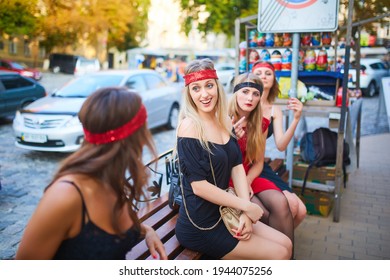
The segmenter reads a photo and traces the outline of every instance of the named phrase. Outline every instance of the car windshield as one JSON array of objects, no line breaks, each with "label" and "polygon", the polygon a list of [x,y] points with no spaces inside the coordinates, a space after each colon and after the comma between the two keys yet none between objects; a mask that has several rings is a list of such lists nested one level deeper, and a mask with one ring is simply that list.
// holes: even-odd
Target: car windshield
[{"label": "car windshield", "polygon": [[88,76],[83,76],[74,80],[56,92],[55,92],[54,96],[61,97],[87,97],[97,90],[103,87],[115,86],[119,86],[124,76],[118,75],[90,75]]},{"label": "car windshield", "polygon": [[11,64],[14,69],[17,69],[22,70],[28,67],[26,66],[28,65],[26,65],[22,63],[20,63],[12,62]]}]

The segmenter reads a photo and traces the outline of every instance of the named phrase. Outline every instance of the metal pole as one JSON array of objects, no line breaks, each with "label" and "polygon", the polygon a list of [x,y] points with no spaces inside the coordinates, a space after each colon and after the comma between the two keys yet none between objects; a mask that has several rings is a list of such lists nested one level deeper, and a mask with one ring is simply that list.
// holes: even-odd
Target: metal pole
[{"label": "metal pole", "polygon": [[[289,92],[289,97],[297,97],[297,89],[298,73],[298,69],[299,51],[300,37],[299,33],[293,33],[293,42],[292,59],[291,80],[291,84]],[[292,189],[293,164],[294,137],[288,145],[287,150],[287,154],[286,167],[289,172],[289,188]],[[290,126],[294,117],[294,113],[290,109],[288,116],[288,125]]]},{"label": "metal pole", "polygon": [[335,197],[334,216],[333,218],[334,222],[339,222],[340,215],[341,201],[341,187],[343,183],[343,154],[344,132],[345,128],[346,106],[346,101],[348,85],[348,76],[350,60],[351,39],[352,27],[352,17],[354,0],[349,0],[348,14],[347,29],[346,44],[344,65],[343,84],[342,104],[337,143],[336,171],[335,178]]}]

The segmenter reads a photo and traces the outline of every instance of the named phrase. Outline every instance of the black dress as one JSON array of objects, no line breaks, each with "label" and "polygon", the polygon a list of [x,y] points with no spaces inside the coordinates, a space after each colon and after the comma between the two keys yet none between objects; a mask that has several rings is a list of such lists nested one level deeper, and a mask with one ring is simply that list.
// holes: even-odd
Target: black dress
[{"label": "black dress", "polygon": [[[180,167],[183,175],[182,180],[187,208],[190,216],[196,225],[205,228],[213,226],[220,219],[219,206],[195,195],[190,184],[195,181],[207,180],[211,184],[215,185],[210,166],[209,153],[203,148],[198,140],[194,138],[179,137],[177,147],[180,163]],[[180,206],[179,216],[176,226],[176,236],[181,245],[187,248],[204,253],[211,257],[220,259],[236,247],[239,241],[229,233],[221,220],[213,230],[201,230],[195,227],[189,220],[183,204]],[[240,150],[236,140],[231,136],[229,140],[226,144],[217,144],[209,142],[211,150],[211,159],[213,166],[217,186],[222,189],[226,189],[228,186],[232,168],[242,163],[242,158]]]}]

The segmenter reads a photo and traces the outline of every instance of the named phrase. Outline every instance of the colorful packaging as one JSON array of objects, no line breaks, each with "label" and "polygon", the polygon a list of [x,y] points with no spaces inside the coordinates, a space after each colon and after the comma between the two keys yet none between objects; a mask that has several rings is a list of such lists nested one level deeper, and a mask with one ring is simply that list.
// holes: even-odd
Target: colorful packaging
[{"label": "colorful packaging", "polygon": [[272,52],[271,57],[271,62],[276,70],[280,71],[282,67],[282,56],[280,52],[281,51],[276,50]]},{"label": "colorful packaging", "polygon": [[272,33],[266,33],[265,40],[265,46],[269,47],[273,47],[274,45],[274,34]]},{"label": "colorful packaging", "polygon": [[276,35],[275,33],[274,40],[274,46],[277,47],[282,47],[283,45],[283,34],[281,33],[277,33]]},{"label": "colorful packaging", "polygon": [[283,46],[287,47],[292,45],[292,43],[291,34],[289,33],[284,33],[283,36]]},{"label": "colorful packaging", "polygon": [[266,34],[264,33],[259,32],[258,34],[257,41],[257,46],[261,46],[259,47],[265,46],[265,38]]},{"label": "colorful packaging", "polygon": [[292,63],[292,52],[288,47],[284,52],[282,58],[282,71],[291,71]]},{"label": "colorful packaging", "polygon": [[303,33],[301,39],[301,45],[304,46],[310,46],[311,42],[311,33]]},{"label": "colorful packaging", "polygon": [[267,51],[269,50],[263,49],[260,53],[260,60],[268,62],[270,62],[271,58],[271,56],[269,52]]},{"label": "colorful packaging", "polygon": [[324,32],[322,35],[322,45],[330,45],[332,40],[332,36],[330,32]]},{"label": "colorful packaging", "polygon": [[308,50],[305,52],[304,65],[304,69],[308,71],[311,71],[316,69],[316,54],[314,50]]},{"label": "colorful packaging", "polygon": [[314,33],[311,37],[311,42],[312,46],[319,46],[321,43],[321,38],[320,33]]},{"label": "colorful packaging", "polygon": [[316,69],[319,71],[326,71],[328,68],[328,63],[327,54],[326,50],[319,50],[316,61]]}]

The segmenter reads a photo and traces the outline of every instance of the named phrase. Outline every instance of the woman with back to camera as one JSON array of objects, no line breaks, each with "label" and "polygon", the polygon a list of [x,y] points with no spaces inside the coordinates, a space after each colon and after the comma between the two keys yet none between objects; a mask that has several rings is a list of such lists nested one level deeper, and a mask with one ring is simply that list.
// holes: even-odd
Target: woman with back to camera
[{"label": "woman with back to camera", "polygon": [[235,133],[239,137],[238,142],[243,158],[243,163],[246,174],[246,178],[249,186],[251,186],[250,192],[252,201],[260,205],[265,213],[261,220],[268,225],[288,236],[293,243],[294,237],[294,228],[293,219],[286,196],[283,193],[274,183],[266,179],[259,177],[263,169],[265,145],[265,132],[268,127],[262,124],[262,113],[261,98],[263,91],[263,85],[259,77],[251,73],[245,73],[238,76],[235,80],[233,94],[229,103],[229,114],[233,120],[240,120],[234,124]]},{"label": "woman with back to camera", "polygon": [[[155,147],[146,123],[147,117],[146,110],[139,95],[124,88],[101,88],[86,99],[78,115],[84,129],[85,139],[80,149],[64,160],[51,182],[45,190],[42,198],[26,228],[16,255],[16,259],[125,259],[127,253],[143,235],[153,258],[167,259],[164,247],[154,230],[149,226],[141,224],[132,208],[132,201],[142,195],[149,176],[142,161],[142,153],[144,145],[156,156]],[[126,178],[130,174],[132,179],[130,183]]]},{"label": "woman with back to camera", "polygon": [[[261,208],[249,200],[248,187],[242,163],[242,158],[237,142],[231,133],[232,129],[231,122],[227,115],[226,96],[216,74],[213,62],[207,59],[193,61],[186,66],[185,73],[185,88],[182,107],[180,114],[177,132],[177,151],[179,164],[182,174],[181,178],[184,193],[183,200],[176,226],[176,235],[182,246],[204,253],[213,258],[222,259],[289,259],[291,255],[292,245],[288,237],[268,226],[258,221],[262,214]],[[231,235],[220,218],[219,208],[221,204],[242,210],[239,227],[234,230],[235,235]],[[230,177],[232,177],[238,197],[232,195],[226,192]]]},{"label": "woman with back to camera", "polygon": [[[252,68],[252,73],[260,77],[264,87],[263,94],[261,98],[261,103],[263,114],[263,126],[268,127],[267,132],[267,138],[274,136],[275,145],[279,151],[285,151],[289,143],[293,137],[302,113],[303,105],[297,98],[290,98],[288,101],[287,109],[293,110],[294,116],[292,122],[285,132],[283,130],[283,113],[279,106],[275,105],[274,102],[280,91],[278,83],[276,79],[274,66],[269,62],[257,61]],[[270,180],[282,190],[288,201],[294,220],[294,229],[302,222],[306,215],[306,209],[305,205],[297,195],[291,191],[289,187],[272,169],[267,163],[264,163],[263,171],[260,175],[260,177]]]}]

